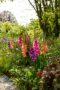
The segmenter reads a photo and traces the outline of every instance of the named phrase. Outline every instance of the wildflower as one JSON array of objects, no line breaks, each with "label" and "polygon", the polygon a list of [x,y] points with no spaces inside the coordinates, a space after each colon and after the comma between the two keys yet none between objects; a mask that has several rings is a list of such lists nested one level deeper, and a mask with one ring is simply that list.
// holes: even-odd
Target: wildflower
[{"label": "wildflower", "polygon": [[30,58],[33,60],[31,61],[35,61],[37,57],[36,58],[36,54],[35,51],[33,47],[31,47],[29,52]]},{"label": "wildflower", "polygon": [[26,43],[29,43],[30,38],[29,37],[28,33],[26,31],[25,35],[25,39]]},{"label": "wildflower", "polygon": [[14,42],[12,41],[10,41],[10,45],[11,49],[14,48]]},{"label": "wildflower", "polygon": [[39,78],[43,77],[42,76],[42,71],[37,71],[36,76]]},{"label": "wildflower", "polygon": [[17,41],[19,46],[21,46],[22,42],[22,38],[23,37],[19,36]]},{"label": "wildflower", "polygon": [[43,41],[42,46],[42,48],[41,53],[44,54],[48,51],[48,49],[46,41]]},{"label": "wildflower", "polygon": [[37,56],[41,53],[40,52],[39,44],[37,39],[35,39],[33,45],[33,47]]},{"label": "wildflower", "polygon": [[8,38],[6,37],[2,37],[1,39],[3,42],[8,40]]},{"label": "wildflower", "polygon": [[14,42],[10,40],[8,43],[8,47],[12,49],[13,47],[14,49]]},{"label": "wildflower", "polygon": [[8,42],[8,48],[10,48],[10,42]]},{"label": "wildflower", "polygon": [[22,42],[22,44],[21,48],[23,57],[26,57],[27,49],[26,43]]}]

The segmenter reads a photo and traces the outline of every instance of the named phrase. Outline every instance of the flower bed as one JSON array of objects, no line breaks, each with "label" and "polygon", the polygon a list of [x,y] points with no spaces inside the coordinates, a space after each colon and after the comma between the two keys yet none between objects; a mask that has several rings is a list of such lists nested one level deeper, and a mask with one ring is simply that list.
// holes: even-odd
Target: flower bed
[{"label": "flower bed", "polygon": [[[24,37],[21,35],[17,36],[19,37],[15,39],[11,37],[2,37],[0,43],[2,45],[0,48],[1,48],[2,55],[1,56],[2,60],[0,61],[3,61],[0,66],[2,70],[2,68],[3,68],[2,72],[12,78],[15,78],[12,80],[16,80],[15,81],[18,86],[20,86],[21,90],[24,88],[24,90],[26,89],[29,90],[28,88],[30,88],[34,89],[34,88],[38,89],[39,87],[39,83],[42,76],[42,72],[44,68],[47,64],[46,56],[46,52],[48,51],[47,45],[45,39],[40,45],[40,43],[37,38],[34,38],[33,42],[31,41],[29,36],[27,32],[24,33]],[[4,52],[2,50],[2,46],[3,48]],[[2,56],[3,54],[3,58]]]}]

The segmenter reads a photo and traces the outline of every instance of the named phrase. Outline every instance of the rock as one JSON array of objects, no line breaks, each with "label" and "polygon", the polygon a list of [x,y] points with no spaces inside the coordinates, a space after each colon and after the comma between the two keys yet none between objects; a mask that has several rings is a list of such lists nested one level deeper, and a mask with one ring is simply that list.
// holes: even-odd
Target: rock
[{"label": "rock", "polygon": [[4,76],[0,76],[0,90],[20,90],[18,89],[17,88],[13,83],[13,81],[12,83],[6,75],[2,75]]}]

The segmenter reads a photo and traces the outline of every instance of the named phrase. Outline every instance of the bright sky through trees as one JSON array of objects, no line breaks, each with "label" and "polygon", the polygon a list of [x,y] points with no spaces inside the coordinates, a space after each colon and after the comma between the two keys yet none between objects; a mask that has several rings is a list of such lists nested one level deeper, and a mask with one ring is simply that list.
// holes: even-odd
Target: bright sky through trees
[{"label": "bright sky through trees", "polygon": [[8,10],[12,12],[16,18],[18,22],[18,23],[25,24],[29,22],[30,20],[31,19],[36,18],[36,14],[34,10],[29,3],[28,0],[16,0],[13,2],[5,2],[1,4],[0,5],[0,12],[4,10]]}]

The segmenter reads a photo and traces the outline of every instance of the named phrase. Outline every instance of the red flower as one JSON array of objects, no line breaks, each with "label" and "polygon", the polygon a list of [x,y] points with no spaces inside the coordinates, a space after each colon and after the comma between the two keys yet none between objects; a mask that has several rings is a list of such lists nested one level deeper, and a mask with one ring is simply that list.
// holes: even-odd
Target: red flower
[{"label": "red flower", "polygon": [[36,76],[39,78],[43,77],[42,76],[42,71],[37,71]]}]

